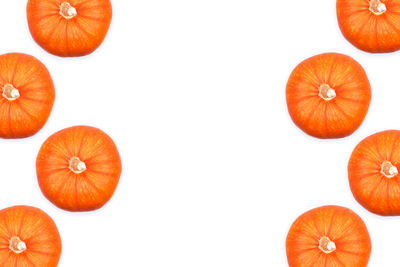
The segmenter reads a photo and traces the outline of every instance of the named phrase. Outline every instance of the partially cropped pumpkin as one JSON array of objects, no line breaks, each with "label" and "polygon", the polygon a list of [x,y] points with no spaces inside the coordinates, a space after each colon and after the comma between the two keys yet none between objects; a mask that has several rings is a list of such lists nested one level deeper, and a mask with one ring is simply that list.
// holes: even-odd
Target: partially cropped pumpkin
[{"label": "partially cropped pumpkin", "polygon": [[103,206],[112,196],[118,184],[121,172],[121,160],[116,146],[111,138],[102,131],[96,128],[85,126],[76,126],[59,131],[47,139],[42,146],[37,157],[36,167],[39,186],[46,197],[54,204],[60,208],[70,211],[89,211],[97,209]]},{"label": "partially cropped pumpkin", "polygon": [[367,266],[371,251],[371,243],[369,234],[365,224],[359,216],[349,209],[337,206],[324,206],[309,211],[298,217],[291,227],[286,240],[286,249],[288,262],[290,267],[331,267],[336,266],[363,267]]},{"label": "partially cropped pumpkin", "polygon": [[312,136],[319,138],[339,138],[347,136],[351,134],[361,125],[368,111],[371,98],[371,91],[369,81],[365,72],[361,65],[349,56],[335,53],[325,53],[309,58],[302,62],[294,69],[289,78],[286,89],[286,98],[289,113],[295,124],[303,131]]},{"label": "partially cropped pumpkin", "polygon": [[0,211],[0,266],[5,267],[57,267],[60,257],[62,248],[60,235],[54,222],[48,215],[39,209],[27,206],[14,206]]},{"label": "partially cropped pumpkin", "polygon": [[337,0],[337,17],[340,28],[343,34],[348,41],[358,48],[367,52],[377,53],[392,52],[396,51],[400,49],[400,0]]},{"label": "partially cropped pumpkin", "polygon": [[387,216],[394,215],[400,215],[400,176],[399,172],[400,168],[400,130],[390,130],[371,135],[360,142],[354,150],[349,161],[348,168],[349,181],[352,193],[358,202],[368,210],[374,213]]},{"label": "partially cropped pumpkin", "polygon": [[27,6],[27,16],[30,31],[35,41],[44,49],[52,54],[64,57],[84,56],[91,53],[99,47],[105,38],[111,23],[112,15],[112,8],[110,0],[29,0]]},{"label": "partially cropped pumpkin", "polygon": [[11,53],[0,56],[0,89],[1,93],[0,100],[0,138],[23,138],[31,136],[38,132],[44,125],[48,119],[54,103],[55,95],[54,85],[51,77],[46,67],[38,60],[32,56],[18,53]]}]

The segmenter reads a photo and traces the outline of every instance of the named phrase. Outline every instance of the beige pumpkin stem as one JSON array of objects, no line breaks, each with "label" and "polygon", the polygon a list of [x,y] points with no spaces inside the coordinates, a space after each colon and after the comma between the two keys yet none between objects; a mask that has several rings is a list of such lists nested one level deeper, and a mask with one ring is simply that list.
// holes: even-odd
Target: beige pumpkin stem
[{"label": "beige pumpkin stem", "polygon": [[14,253],[19,254],[24,252],[27,248],[26,244],[18,237],[14,236],[15,237],[11,237],[9,241],[9,249],[13,251]]},{"label": "beige pumpkin stem", "polygon": [[327,84],[322,84],[319,88],[319,96],[326,101],[329,101],[335,98],[336,96],[336,91]]},{"label": "beige pumpkin stem", "polygon": [[7,84],[3,86],[3,91],[2,93],[3,97],[10,101],[13,101],[19,98],[20,97],[20,93],[18,89],[14,88],[14,86],[10,84]]},{"label": "beige pumpkin stem", "polygon": [[377,15],[381,15],[387,11],[387,9],[386,5],[379,0],[370,0],[370,5],[369,9],[373,14]]},{"label": "beige pumpkin stem", "polygon": [[67,2],[62,2],[60,6],[60,12],[59,12],[61,16],[62,16],[66,19],[71,19],[77,16],[77,12],[76,8],[74,8],[71,4]]},{"label": "beige pumpkin stem", "polygon": [[393,165],[390,161],[384,161],[381,165],[381,173],[387,178],[392,178],[399,174],[397,167]]},{"label": "beige pumpkin stem", "polygon": [[69,161],[69,169],[73,172],[77,174],[83,173],[87,168],[86,169],[86,164],[77,157],[72,157]]},{"label": "beige pumpkin stem", "polygon": [[332,241],[328,238],[330,237],[323,236],[319,241],[319,249],[326,254],[328,254],[334,252],[336,249],[336,244]]}]

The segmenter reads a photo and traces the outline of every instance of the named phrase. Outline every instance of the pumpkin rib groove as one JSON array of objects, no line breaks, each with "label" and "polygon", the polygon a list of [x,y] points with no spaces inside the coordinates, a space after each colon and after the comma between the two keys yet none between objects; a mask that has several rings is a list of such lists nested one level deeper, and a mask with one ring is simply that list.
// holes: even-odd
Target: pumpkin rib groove
[{"label": "pumpkin rib groove", "polygon": [[47,37],[47,39],[52,39],[55,33],[58,29],[58,28],[61,24],[62,22],[62,18],[60,17],[59,16],[57,24],[55,24]]},{"label": "pumpkin rib groove", "polygon": [[75,177],[74,181],[75,185],[74,184],[75,194],[75,203],[77,204],[75,204],[78,209],[82,208],[81,207],[78,201],[78,191],[79,193],[77,184],[78,182],[78,177]]},{"label": "pumpkin rib groove", "polygon": [[103,21],[102,19],[88,16],[84,15],[81,14],[80,17],[81,18],[93,21],[96,21],[102,23]]},{"label": "pumpkin rib groove", "polygon": [[[29,263],[31,266],[29,267],[37,267],[37,265],[30,260],[26,254],[24,254],[25,258],[25,261]],[[18,267],[18,265],[15,266]]]},{"label": "pumpkin rib groove", "polygon": [[15,77],[18,69],[19,61],[20,60],[16,60],[14,64],[12,74],[10,78],[10,80],[11,84],[15,85]]},{"label": "pumpkin rib groove", "polygon": [[88,177],[86,173],[83,173],[84,179],[85,177],[85,182],[89,184],[93,189],[99,193],[103,193],[103,191],[95,185],[93,181]]},{"label": "pumpkin rib groove", "polygon": [[394,144],[392,146],[390,154],[388,158],[391,162],[392,160],[395,149],[397,146],[399,142],[399,140],[395,140]]},{"label": "pumpkin rib groove", "polygon": [[11,122],[12,124],[11,109],[11,104],[9,104],[8,107],[8,125],[10,136],[14,137],[15,136],[14,129],[13,131],[12,126]]},{"label": "pumpkin rib groove", "polygon": [[112,173],[99,171],[90,170],[89,173],[96,174],[105,175],[103,176],[108,176],[112,175]]},{"label": "pumpkin rib groove", "polygon": [[90,33],[82,27],[81,23],[76,20],[75,22],[74,20],[74,22],[76,26],[76,27],[80,29],[82,33],[88,37],[93,37],[93,34]]},{"label": "pumpkin rib groove", "polygon": [[38,118],[32,114],[27,111],[19,101],[17,105],[20,110],[33,119],[37,120]]},{"label": "pumpkin rib groove", "polygon": [[327,115],[328,105],[323,106],[325,107],[324,110],[325,108],[324,113],[324,119],[325,131],[328,137],[329,136],[331,135],[330,132],[328,124],[328,117]]},{"label": "pumpkin rib groove", "polygon": [[388,213],[391,214],[393,213],[393,210],[390,203],[390,192],[389,185],[390,187],[390,182],[387,182],[386,185],[386,201],[387,205],[386,205],[388,209]]},{"label": "pumpkin rib groove", "polygon": [[374,196],[379,186],[382,184],[383,180],[382,177],[380,180],[376,185],[371,191],[367,199],[367,201],[371,201],[371,200]]},{"label": "pumpkin rib groove", "polygon": [[363,101],[352,99],[350,98],[340,97],[340,100],[342,100],[354,103],[359,104],[363,103]]},{"label": "pumpkin rib groove", "polygon": [[[68,180],[71,176],[71,175],[69,172],[66,177],[59,185],[55,191],[54,194],[56,198],[59,198],[60,195],[62,190],[65,187],[69,180]],[[45,183],[45,181],[42,181],[42,183]]]},{"label": "pumpkin rib groove", "polygon": [[340,260],[336,254],[333,255],[333,256],[338,264],[344,267],[349,267],[347,266]]},{"label": "pumpkin rib groove", "polygon": [[334,211],[334,212],[331,216],[328,229],[327,228],[327,232],[326,235],[330,236],[333,224],[334,218],[335,213],[336,215],[336,211]]},{"label": "pumpkin rib groove", "polygon": [[[68,35],[68,27],[69,23],[65,23],[65,28],[64,32],[65,36],[64,39],[65,43],[66,51],[70,51],[69,47],[68,38],[69,40]],[[69,56],[70,56],[69,52],[66,52],[68,57]]]},{"label": "pumpkin rib groove", "polygon": [[345,112],[344,111],[339,105],[335,104],[335,109],[336,109],[343,114],[346,118],[351,119],[353,118],[348,114]]}]

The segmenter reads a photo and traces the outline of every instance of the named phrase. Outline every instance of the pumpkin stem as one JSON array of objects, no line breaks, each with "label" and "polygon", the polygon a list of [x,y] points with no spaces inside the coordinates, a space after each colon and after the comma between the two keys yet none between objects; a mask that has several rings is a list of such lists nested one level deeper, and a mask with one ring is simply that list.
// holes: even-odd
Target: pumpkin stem
[{"label": "pumpkin stem", "polygon": [[397,167],[392,164],[392,163],[388,161],[384,161],[381,166],[381,172],[384,176],[388,178],[392,178],[396,176],[399,173]]},{"label": "pumpkin stem", "polygon": [[19,98],[20,96],[19,90],[13,87],[13,85],[9,84],[5,84],[3,88],[3,94],[2,92],[3,97],[10,101],[13,101]]},{"label": "pumpkin stem", "polygon": [[370,0],[370,5],[369,9],[372,13],[376,15],[380,15],[386,12],[387,10],[386,5],[379,0]]},{"label": "pumpkin stem", "polygon": [[322,84],[319,88],[319,96],[326,101],[329,101],[335,98],[336,96],[336,91],[333,89],[327,84]]},{"label": "pumpkin stem", "polygon": [[70,19],[74,18],[77,14],[77,9],[72,6],[71,5],[71,4],[67,2],[62,2],[60,6],[60,15],[64,17],[66,19]]},{"label": "pumpkin stem", "polygon": [[319,249],[323,252],[327,254],[331,253],[336,250],[336,246],[334,242],[329,239],[329,237],[325,237],[327,236],[323,237],[319,240]]},{"label": "pumpkin stem", "polygon": [[82,161],[77,157],[72,157],[69,161],[70,164],[69,167],[70,170],[77,174],[79,174],[83,172],[87,169],[85,163]]},{"label": "pumpkin stem", "polygon": [[16,236],[12,237],[11,237],[9,241],[9,249],[13,251],[14,253],[19,254],[25,251],[27,248],[26,244],[18,237],[14,237]]}]

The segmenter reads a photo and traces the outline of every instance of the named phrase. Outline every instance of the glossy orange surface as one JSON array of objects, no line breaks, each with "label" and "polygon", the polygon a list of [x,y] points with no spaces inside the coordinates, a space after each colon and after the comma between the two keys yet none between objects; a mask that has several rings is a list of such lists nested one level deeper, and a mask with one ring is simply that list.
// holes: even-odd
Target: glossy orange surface
[{"label": "glossy orange surface", "polygon": [[[362,123],[367,113],[371,98],[371,91],[369,81],[365,72],[361,65],[349,56],[335,53],[326,53],[309,58],[302,62],[293,70],[288,81],[286,89],[286,98],[289,113],[295,124],[303,131],[312,136],[319,138],[339,138],[347,136],[353,133]],[[332,96],[327,94],[332,92]]]},{"label": "glossy orange surface", "polygon": [[0,210],[0,266],[5,267],[57,267],[60,257],[62,248],[60,235],[54,222],[48,215],[39,209],[27,206],[16,206]]},{"label": "glossy orange surface", "polygon": [[[46,67],[37,59],[29,55],[17,53],[11,53],[0,56],[0,138],[23,138],[31,136],[38,132],[45,124],[50,114],[54,103],[55,95],[54,85],[51,77]],[[11,96],[15,93],[14,97]]]},{"label": "glossy orange surface", "polygon": [[[363,221],[359,216],[349,209],[337,206],[324,206],[309,211],[298,217],[291,227],[286,240],[286,249],[288,262],[290,267],[328,267],[338,266],[365,267],[368,263],[371,251],[371,243],[368,231]],[[322,241],[329,240],[330,246]]]},{"label": "glossy orange surface", "polygon": [[354,150],[349,161],[348,168],[349,181],[352,192],[354,196],[360,204],[370,211],[380,215],[400,215],[400,176],[398,173],[400,170],[400,131],[396,130],[390,130],[388,131],[380,132],[370,136],[361,141]]},{"label": "glossy orange surface", "polygon": [[76,126],[59,131],[47,139],[42,146],[37,157],[36,167],[39,186],[46,197],[54,204],[60,208],[70,211],[89,211],[97,209],[103,206],[112,196],[119,182],[121,171],[121,160],[116,146],[110,137],[102,131],[96,128],[85,126]]},{"label": "glossy orange surface", "polygon": [[400,49],[400,0],[337,0],[337,15],[339,26],[343,34],[348,41],[358,48],[365,51],[375,53],[393,52]]},{"label": "glossy orange surface", "polygon": [[97,48],[98,48],[105,38],[111,23],[112,15],[112,8],[110,0],[29,0],[27,6],[27,16],[30,31],[35,41],[43,48],[50,53],[56,55],[65,57],[82,56],[92,53]]}]

